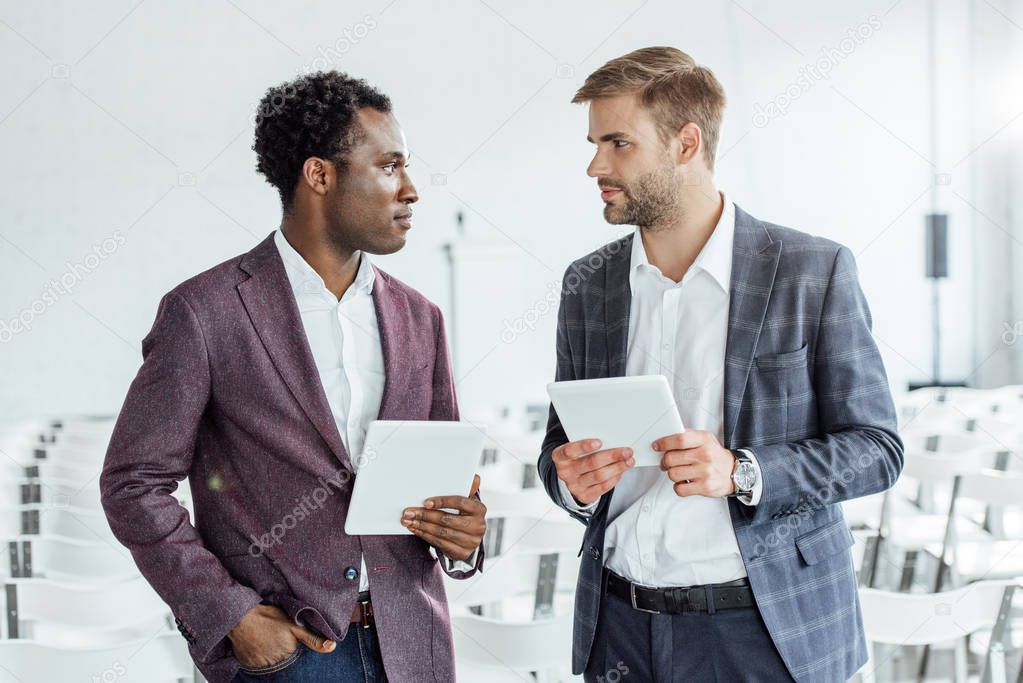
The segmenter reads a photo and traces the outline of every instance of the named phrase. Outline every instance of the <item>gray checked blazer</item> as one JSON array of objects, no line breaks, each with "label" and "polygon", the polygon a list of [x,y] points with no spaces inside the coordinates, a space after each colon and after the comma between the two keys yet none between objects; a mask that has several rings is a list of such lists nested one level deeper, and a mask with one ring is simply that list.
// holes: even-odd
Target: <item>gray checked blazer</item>
[{"label": "gray checked blazer", "polygon": [[[903,465],[903,445],[896,432],[896,416],[884,367],[871,333],[871,319],[850,251],[837,243],[758,220],[737,207],[724,373],[724,446],[751,449],[761,465],[763,482],[762,500],[754,508],[729,499],[731,519],[758,608],[788,670],[799,683],[845,681],[866,661],[865,641],[850,548],[854,542],[838,503],[884,490],[895,484]],[[626,236],[574,262],[565,273],[557,331],[557,381],[620,376],[625,374],[631,295],[628,273],[633,236]],[[603,543],[612,491],[604,495],[590,518],[574,515],[586,525],[577,588],[573,645],[573,670],[580,674],[588,661],[603,593]],[[552,406],[538,467],[550,497],[561,503],[551,452],[568,439]]]}]

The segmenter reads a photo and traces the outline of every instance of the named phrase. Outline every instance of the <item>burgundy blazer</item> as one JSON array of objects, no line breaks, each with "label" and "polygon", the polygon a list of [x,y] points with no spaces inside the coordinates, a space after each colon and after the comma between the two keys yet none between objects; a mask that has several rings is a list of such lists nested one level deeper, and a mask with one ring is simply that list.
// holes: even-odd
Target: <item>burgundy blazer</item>
[{"label": "burgundy blazer", "polygon": [[[143,363],[130,388],[113,431],[100,480],[102,503],[114,534],[131,552],[141,572],[170,607],[197,666],[211,683],[228,683],[239,668],[226,635],[249,609],[262,602],[278,606],[297,622],[324,637],[339,640],[345,636],[357,597],[360,555],[366,556],[381,649],[389,679],[394,682],[454,681],[452,637],[440,564],[427,544],[415,536],[349,536],[343,531],[353,483],[352,466],[326,400],[287,275],[271,234],[254,249],[183,282],[162,298],[152,329],[142,341]],[[458,420],[458,410],[440,309],[410,287],[377,269],[373,292],[386,374],[379,419],[399,420]],[[195,513],[194,525],[171,493],[188,476]],[[455,578],[467,578],[482,566],[482,548],[472,572],[451,572]]]}]

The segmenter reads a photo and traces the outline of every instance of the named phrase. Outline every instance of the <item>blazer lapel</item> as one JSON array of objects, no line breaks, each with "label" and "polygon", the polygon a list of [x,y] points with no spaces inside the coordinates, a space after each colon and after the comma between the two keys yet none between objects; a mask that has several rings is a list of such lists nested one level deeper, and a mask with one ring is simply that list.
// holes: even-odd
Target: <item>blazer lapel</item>
[{"label": "blazer lapel", "polygon": [[374,305],[376,313],[384,363],[385,383],[382,395],[378,419],[389,419],[389,416],[402,416],[398,408],[402,404],[408,379],[409,363],[420,360],[422,356],[416,350],[410,322],[411,315],[406,298],[399,290],[390,286],[389,276],[374,266],[375,276],[373,291]]},{"label": "blazer lapel", "polygon": [[629,274],[634,237],[634,233],[623,238],[621,248],[609,259],[604,271],[605,275],[605,294],[604,305],[606,344],[609,377],[625,376],[627,355],[629,323],[632,295]]},{"label": "blazer lapel", "polygon": [[240,267],[252,277],[236,286],[254,327],[276,368],[304,412],[344,467],[352,471],[352,465],[332,415],[306,335],[295,298],[272,234],[241,259]]},{"label": "blazer lapel", "polygon": [[732,442],[757,343],[763,324],[781,252],[781,241],[772,241],[763,224],[736,206],[735,230],[730,288],[729,314],[725,358],[724,391],[724,434],[727,448]]}]

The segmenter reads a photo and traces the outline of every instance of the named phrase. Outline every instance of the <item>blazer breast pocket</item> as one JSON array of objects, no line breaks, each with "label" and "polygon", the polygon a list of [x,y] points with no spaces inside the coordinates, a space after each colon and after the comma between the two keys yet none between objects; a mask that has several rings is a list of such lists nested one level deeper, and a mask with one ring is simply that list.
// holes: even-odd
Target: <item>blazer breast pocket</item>
[{"label": "blazer breast pocket", "polygon": [[755,363],[758,368],[762,370],[777,370],[791,368],[805,367],[807,363],[807,344],[804,342],[801,347],[795,350],[781,353],[771,354],[766,354],[755,357]]}]

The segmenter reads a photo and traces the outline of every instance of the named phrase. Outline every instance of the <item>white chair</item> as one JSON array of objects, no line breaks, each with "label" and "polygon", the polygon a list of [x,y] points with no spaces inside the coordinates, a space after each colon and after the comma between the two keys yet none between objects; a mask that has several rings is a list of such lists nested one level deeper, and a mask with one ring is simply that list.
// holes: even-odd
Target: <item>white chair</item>
[{"label": "white chair", "polygon": [[95,477],[85,482],[64,479],[18,478],[0,480],[0,508],[20,504],[38,504],[76,507],[76,508],[97,510],[101,509],[98,471]]},{"label": "white chair", "polygon": [[[572,614],[563,615],[529,622],[506,622],[473,615],[456,615],[452,619],[455,655],[460,681],[494,682],[509,672],[520,674],[519,679],[530,680],[528,674],[534,675],[538,681],[549,680],[551,672],[565,668],[571,651]],[[462,673],[468,669],[485,672],[488,677],[471,679]]]},{"label": "white chair", "polygon": [[0,561],[0,577],[47,578],[62,581],[115,582],[133,578],[139,575],[137,566],[129,551],[115,540],[82,540],[44,535],[0,539],[0,547],[3,551]]},{"label": "white chair", "polygon": [[518,553],[548,554],[568,552],[574,554],[578,553],[582,540],[584,528],[580,523],[570,517],[564,511],[558,510],[539,519],[529,517],[509,518],[504,520],[503,537],[499,551],[496,555],[513,552]]},{"label": "white chair", "polygon": [[94,630],[101,628],[122,630],[141,624],[161,623],[171,611],[143,578],[139,577],[115,583],[91,584],[32,578],[13,578],[4,580],[6,591],[0,598],[4,603],[4,613],[17,624],[17,633],[8,633],[8,637],[32,637],[40,626],[53,625],[67,629]]},{"label": "white chair", "polygon": [[[890,489],[885,493],[879,529],[864,583],[872,587],[876,585],[881,559],[890,547],[904,553],[905,559],[903,565],[903,587],[907,588],[912,582],[915,559],[918,553],[927,549],[930,544],[940,543],[944,537],[948,519],[946,514],[913,512],[899,502],[899,493]],[[991,459],[956,457],[945,454],[906,451],[902,476],[912,479],[922,484],[951,484],[959,474],[982,469],[990,465]],[[979,524],[971,522],[961,526],[961,533],[968,540],[990,541],[994,537]]]},{"label": "white chair", "polygon": [[[953,586],[984,579],[1010,579],[1023,576],[1023,538],[997,539],[965,538],[961,531],[964,521],[958,510],[965,501],[972,500],[985,505],[1023,509],[1023,473],[986,470],[979,472],[965,473],[956,477],[946,522],[946,530],[941,544],[929,544],[927,551],[939,559],[939,566],[948,570]],[[936,588],[943,588],[944,571],[938,573]]]},{"label": "white chair", "polygon": [[0,640],[0,683],[57,682],[82,680],[113,681],[120,683],[177,683],[193,681],[194,666],[188,652],[186,643],[176,631],[150,632],[132,641],[126,641],[109,638],[77,648],[56,646],[52,643],[26,639]]},{"label": "white chair", "polygon": [[24,505],[0,506],[0,537],[8,537],[24,535],[46,535],[85,541],[117,542],[102,511],[47,505],[32,504]]},{"label": "white chair", "polygon": [[483,485],[481,476],[480,498],[487,508],[487,518],[529,517],[540,518],[548,513],[555,512],[559,510],[543,488],[534,488],[513,490],[487,487]]},{"label": "white chair", "polygon": [[[1004,623],[1011,605],[1015,583],[1003,581],[985,581],[942,593],[915,594],[860,588],[860,598],[869,655],[868,663],[860,671],[861,681],[874,681],[877,668],[881,664],[875,655],[874,644],[901,646],[933,645],[955,640],[956,652],[955,682],[966,683],[967,668],[965,637],[980,630],[993,628]],[[995,631],[988,654],[986,667],[989,678],[981,678],[999,683],[1007,680],[1003,642],[1004,632]]]},{"label": "white chair", "polygon": [[[562,553],[555,555],[514,553],[488,559],[485,570],[469,580],[455,580],[445,576],[445,585],[448,601],[453,607],[480,608],[485,616],[501,617],[501,603],[516,596],[531,597],[536,608],[538,591],[543,599],[551,593],[573,593],[579,568],[579,557],[572,553]],[[540,585],[549,581],[551,585]]]},{"label": "white chair", "polygon": [[481,488],[496,490],[543,490],[539,483],[535,463],[523,462],[509,456],[501,455],[494,461],[484,465],[480,468]]}]

